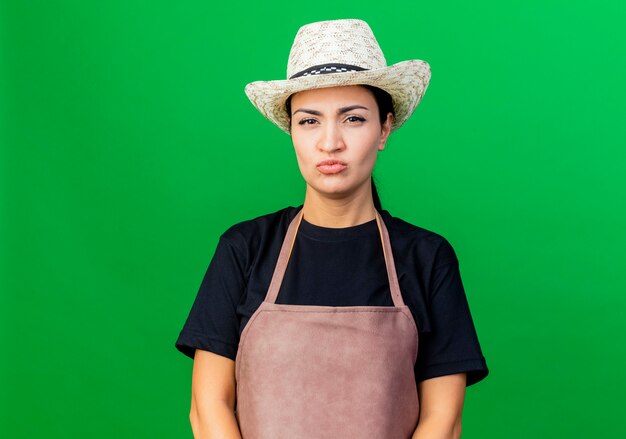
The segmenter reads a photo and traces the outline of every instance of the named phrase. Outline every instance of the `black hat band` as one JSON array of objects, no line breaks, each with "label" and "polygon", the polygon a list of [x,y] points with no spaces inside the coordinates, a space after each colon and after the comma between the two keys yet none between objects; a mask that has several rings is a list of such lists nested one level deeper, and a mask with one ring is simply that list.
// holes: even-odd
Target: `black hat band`
[{"label": "black hat band", "polygon": [[343,64],[339,64],[333,63],[331,64],[327,64],[314,66],[299,72],[291,76],[289,79],[292,79],[305,76],[317,75],[321,74],[338,73],[353,72],[369,70],[358,66]]}]

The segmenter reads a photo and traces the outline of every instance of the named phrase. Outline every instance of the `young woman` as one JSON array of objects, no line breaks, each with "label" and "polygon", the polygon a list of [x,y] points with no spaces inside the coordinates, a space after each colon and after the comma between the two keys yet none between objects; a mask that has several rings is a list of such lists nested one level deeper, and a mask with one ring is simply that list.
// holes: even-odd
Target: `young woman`
[{"label": "young woman", "polygon": [[299,30],[289,56],[287,80],[248,83],[246,94],[262,114],[290,135],[306,187],[304,203],[233,225],[223,233],[175,347],[194,360],[190,418],[195,438],[403,438],[431,439],[460,437],[465,388],[485,378],[488,373],[465,295],[454,250],[444,237],[395,217],[382,208],[371,176],[378,153],[383,150],[390,133],[400,127],[414,111],[430,82],[429,64],[416,59],[388,66],[369,26],[361,20],[335,20],[308,24]]}]

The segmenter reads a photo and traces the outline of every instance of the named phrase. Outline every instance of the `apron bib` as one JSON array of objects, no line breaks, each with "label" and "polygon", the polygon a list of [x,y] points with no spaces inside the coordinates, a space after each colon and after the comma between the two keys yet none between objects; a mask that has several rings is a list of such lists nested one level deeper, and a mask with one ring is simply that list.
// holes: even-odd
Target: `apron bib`
[{"label": "apron bib", "polygon": [[236,360],[237,401],[235,413],[243,439],[335,439],[340,438],[409,439],[416,428],[419,416],[419,405],[414,369],[418,347],[418,334],[412,314],[402,300],[387,229],[380,214],[376,214],[394,306],[349,306],[345,307],[275,304],[303,213],[302,208],[289,225],[266,297],[250,319],[241,335]]}]

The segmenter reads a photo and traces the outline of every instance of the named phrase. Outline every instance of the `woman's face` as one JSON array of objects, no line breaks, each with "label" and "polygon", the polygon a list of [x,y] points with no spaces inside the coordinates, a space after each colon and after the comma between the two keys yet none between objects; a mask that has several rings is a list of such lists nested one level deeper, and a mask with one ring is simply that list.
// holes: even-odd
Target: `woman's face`
[{"label": "woman's face", "polygon": [[308,186],[322,195],[337,198],[352,195],[360,191],[370,191],[370,178],[379,151],[384,149],[391,127],[392,117],[391,113],[381,127],[378,107],[372,91],[360,86],[344,86],[303,91],[293,95],[291,101],[291,134],[300,170]]}]

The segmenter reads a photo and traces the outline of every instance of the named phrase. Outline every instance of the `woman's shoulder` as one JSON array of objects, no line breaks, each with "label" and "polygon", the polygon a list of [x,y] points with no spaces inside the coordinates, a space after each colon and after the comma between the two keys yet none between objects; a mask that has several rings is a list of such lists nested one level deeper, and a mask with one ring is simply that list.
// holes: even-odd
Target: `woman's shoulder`
[{"label": "woman's shoulder", "polygon": [[437,259],[438,264],[452,261],[456,261],[456,254],[451,244],[446,237],[440,233],[428,228],[417,225],[404,219],[393,215],[388,210],[382,210],[381,215],[389,232],[390,240],[393,248],[405,254],[409,253],[418,254],[420,258]]},{"label": "woman's shoulder", "polygon": [[298,211],[302,206],[287,206],[278,210],[236,222],[230,226],[222,233],[221,238],[234,243],[238,242],[240,243],[244,242],[249,244],[265,237],[274,235],[283,231],[286,232],[290,222],[294,218]]}]

